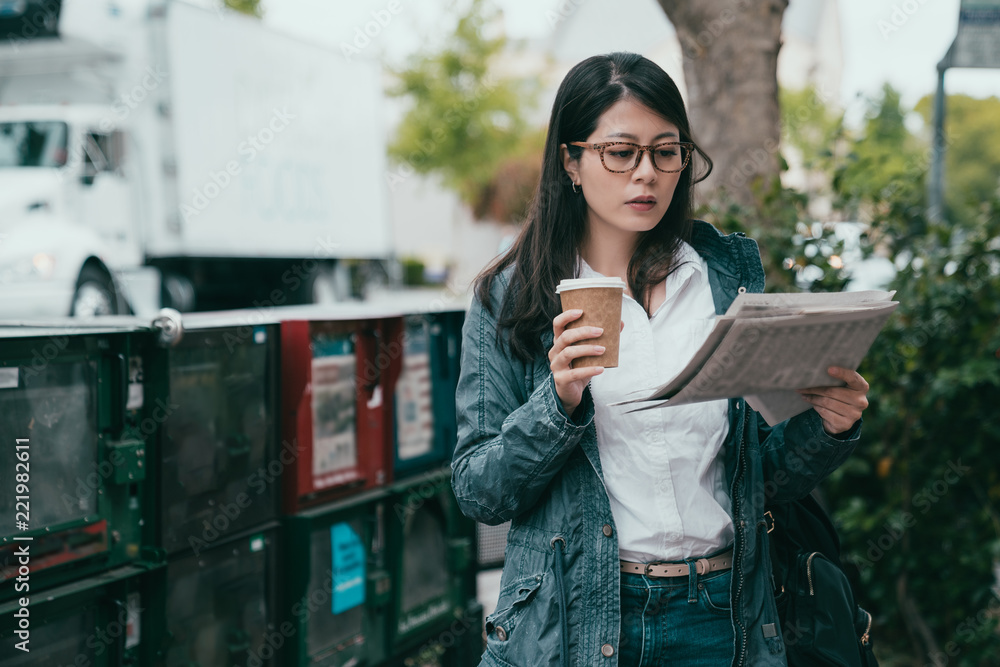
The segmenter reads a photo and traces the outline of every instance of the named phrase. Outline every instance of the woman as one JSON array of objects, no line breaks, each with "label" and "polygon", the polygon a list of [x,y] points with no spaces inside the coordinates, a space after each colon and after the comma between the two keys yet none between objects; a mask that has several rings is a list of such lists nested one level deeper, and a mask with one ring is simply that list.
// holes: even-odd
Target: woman
[{"label": "woman", "polygon": [[[802,390],[813,409],[771,428],[740,398],[630,413],[608,405],[635,390],[660,384],[680,370],[705,338],[714,315],[724,312],[740,291],[762,292],[764,275],[756,243],[740,234],[725,236],[690,217],[695,157],[712,169],[708,157],[694,145],[682,99],[673,81],[655,63],[635,54],[618,53],[585,59],[568,73],[557,94],[548,130],[541,180],[528,220],[513,247],[480,275],[465,326],[457,402],[459,426],[451,480],[463,513],[487,525],[511,521],[497,610],[487,618],[484,665],[525,667],[543,665],[785,665],[784,650],[771,588],[764,511],[765,494],[777,500],[804,496],[849,455],[858,438],[867,384],[856,372],[833,367],[830,374],[848,386]],[[554,289],[562,278],[616,275],[625,281],[619,367],[570,369],[570,360],[602,351],[584,342],[600,333],[585,327],[566,329],[581,311],[561,312]]]}]

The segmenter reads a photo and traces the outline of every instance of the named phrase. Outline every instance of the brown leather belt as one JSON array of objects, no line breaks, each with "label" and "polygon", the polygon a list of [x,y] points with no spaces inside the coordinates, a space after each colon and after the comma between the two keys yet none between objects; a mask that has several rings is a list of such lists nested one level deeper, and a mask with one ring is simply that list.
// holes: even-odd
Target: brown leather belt
[{"label": "brown leather belt", "polygon": [[[655,577],[677,577],[689,575],[689,567],[686,562],[652,563],[637,563],[620,560],[620,571],[633,574],[642,574]],[[696,572],[700,575],[732,568],[732,549],[724,553],[709,559],[703,558],[694,561]]]}]

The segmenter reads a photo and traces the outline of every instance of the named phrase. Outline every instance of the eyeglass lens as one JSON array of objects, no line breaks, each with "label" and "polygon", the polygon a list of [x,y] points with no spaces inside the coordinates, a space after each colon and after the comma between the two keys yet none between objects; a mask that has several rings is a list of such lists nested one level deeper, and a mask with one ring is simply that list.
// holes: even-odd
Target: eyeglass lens
[{"label": "eyeglass lens", "polygon": [[[603,162],[608,169],[614,171],[630,171],[637,167],[641,158],[641,152],[636,146],[629,144],[615,144],[606,146],[603,150]],[[679,171],[686,165],[689,158],[688,149],[680,144],[669,143],[657,146],[650,151],[655,167],[663,171]]]}]

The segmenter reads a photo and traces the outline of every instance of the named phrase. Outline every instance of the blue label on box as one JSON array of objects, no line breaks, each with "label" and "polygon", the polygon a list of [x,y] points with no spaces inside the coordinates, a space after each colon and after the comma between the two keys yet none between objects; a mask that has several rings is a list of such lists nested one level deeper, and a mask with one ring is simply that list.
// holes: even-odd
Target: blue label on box
[{"label": "blue label on box", "polygon": [[365,583],[366,577],[366,554],[362,541],[350,525],[346,523],[339,523],[331,526],[332,564],[333,579],[332,584],[332,613],[338,614],[364,603],[366,591]]},{"label": "blue label on box", "polygon": [[312,341],[313,357],[321,357],[352,354],[354,353],[354,346],[350,337],[339,337],[337,338],[314,338]]}]

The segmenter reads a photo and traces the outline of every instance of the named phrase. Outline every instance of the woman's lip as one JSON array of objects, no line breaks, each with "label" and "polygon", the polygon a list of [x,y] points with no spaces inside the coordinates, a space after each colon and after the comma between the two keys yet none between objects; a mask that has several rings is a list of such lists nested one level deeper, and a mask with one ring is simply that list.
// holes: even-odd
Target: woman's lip
[{"label": "woman's lip", "polygon": [[625,204],[634,210],[643,211],[649,211],[655,206],[655,202],[644,202],[632,201]]}]

